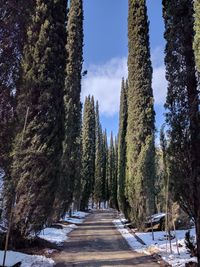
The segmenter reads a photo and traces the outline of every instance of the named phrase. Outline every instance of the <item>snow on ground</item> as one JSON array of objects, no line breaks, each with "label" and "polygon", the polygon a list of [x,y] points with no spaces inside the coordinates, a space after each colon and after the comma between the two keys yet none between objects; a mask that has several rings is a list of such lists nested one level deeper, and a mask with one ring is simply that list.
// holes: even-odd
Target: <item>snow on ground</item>
[{"label": "snow on ground", "polygon": [[[85,217],[89,214],[85,212],[83,212],[78,211],[73,213],[73,217],[77,217],[75,218],[71,218],[67,214],[64,220],[64,221],[72,223],[68,225],[60,224],[62,227],[62,229],[52,228],[47,228],[43,229],[39,235],[39,237],[48,241],[54,243],[58,245],[62,245],[63,242],[67,240],[68,236],[67,236],[73,229],[77,228],[77,224],[79,224],[83,222]],[[9,251],[7,253],[6,262],[6,266],[11,266],[19,262],[23,262],[22,263],[21,267],[51,267],[54,265],[54,261],[51,259],[47,258],[43,256],[29,255],[17,252]],[[0,265],[4,264],[3,263],[3,258],[4,252],[0,250]]]},{"label": "snow on ground", "polygon": [[74,217],[69,217],[69,214],[67,213],[64,219],[65,222],[68,222],[74,224],[79,224],[83,223],[83,222],[85,218],[85,217],[89,215],[90,214],[86,212],[76,211],[77,212],[73,212],[72,215]]},{"label": "snow on ground", "polygon": [[68,222],[74,224],[79,224],[83,223],[84,219],[73,218],[69,217],[65,217],[64,220],[66,222]]},{"label": "snow on ground", "polygon": [[74,229],[77,227],[75,224],[71,224],[66,226],[64,225],[62,225],[63,229],[51,228],[47,228],[43,229],[39,235],[39,237],[53,243],[56,243],[58,245],[62,245],[62,243],[68,239],[67,234],[68,234]]},{"label": "snow on ground", "polygon": [[[6,265],[8,267],[12,266],[17,263],[19,262],[23,263],[21,265],[21,267],[51,267],[54,265],[54,261],[51,259],[47,258],[43,256],[29,255],[22,253],[12,251],[8,251],[7,253],[5,266]],[[4,251],[0,251],[0,265],[3,265],[3,261]]]},{"label": "snow on ground", "polygon": [[73,216],[80,218],[86,218],[84,217],[88,216],[89,213],[80,211],[77,211],[73,213]]},{"label": "snow on ground", "polygon": [[[132,249],[140,253],[144,253],[149,254],[156,253],[160,255],[165,261],[172,265],[172,267],[185,267],[185,263],[191,261],[196,261],[196,258],[191,258],[189,253],[187,251],[184,240],[185,236],[186,230],[180,230],[176,231],[177,239],[178,239],[179,249],[180,255],[178,255],[176,244],[176,240],[174,238],[172,241],[172,249],[173,253],[172,254],[170,253],[169,242],[168,242],[166,247],[166,241],[164,237],[165,233],[166,232],[154,232],[154,240],[152,240],[152,233],[136,233],[138,237],[142,239],[145,242],[146,246],[143,245],[138,242],[135,238],[129,231],[129,230],[125,228],[120,219],[117,219],[113,221],[118,230],[126,240]],[[194,236],[195,234],[195,229],[191,229],[190,233]]]},{"label": "snow on ground", "polygon": [[84,220],[84,219],[89,213],[78,211],[77,211],[72,214],[73,215],[72,219],[67,213],[63,221],[71,223],[68,225],[60,224],[63,228],[64,229],[51,228],[47,228],[43,229],[39,235],[39,237],[53,243],[55,243],[58,245],[62,245],[62,243],[68,239],[67,234],[69,234],[73,229],[77,228],[77,224],[81,224]]}]

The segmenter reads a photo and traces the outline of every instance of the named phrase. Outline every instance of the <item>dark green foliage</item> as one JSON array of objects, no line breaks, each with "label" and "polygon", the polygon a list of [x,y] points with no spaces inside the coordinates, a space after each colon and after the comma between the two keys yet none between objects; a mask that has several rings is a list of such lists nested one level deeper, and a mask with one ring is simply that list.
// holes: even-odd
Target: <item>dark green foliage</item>
[{"label": "dark green foliage", "polygon": [[168,175],[167,164],[167,142],[165,137],[164,126],[162,126],[160,132],[160,148],[159,146],[156,150],[156,178],[155,185],[156,203],[157,211],[160,212],[161,212],[165,211],[166,207],[166,200],[167,180]]},{"label": "dark green foliage", "polygon": [[[196,112],[196,108],[198,113],[198,105],[191,107],[197,103],[193,98],[193,103],[188,103],[192,101],[192,96],[189,100],[189,94],[191,94],[198,99],[197,84],[195,74],[195,70],[194,55],[192,47],[192,43],[194,34],[193,29],[193,9],[191,1],[185,0],[180,3],[180,1],[163,1],[163,15],[165,22],[165,38],[167,42],[165,51],[166,77],[168,81],[168,92],[167,96],[166,107],[168,110],[166,117],[167,122],[170,127],[169,133],[170,145],[168,150],[170,157],[170,174],[173,178],[172,182],[174,187],[176,200],[178,200],[182,203],[182,207],[188,211],[191,215],[194,213],[192,196],[193,186],[191,179],[191,155],[192,149],[190,140],[191,136],[191,127],[192,127],[190,114],[191,114],[190,108],[191,109]],[[184,189],[188,187],[188,191]],[[181,192],[186,196],[182,196]]]},{"label": "dark green foliage", "polygon": [[170,160],[170,174],[173,184],[174,197],[179,201],[181,206],[188,214],[194,218],[196,224],[198,265],[200,267],[200,201],[199,197],[200,193],[200,139],[199,94],[197,86],[195,63],[193,47],[194,31],[194,18],[193,1],[188,0],[180,1],[172,1],[163,0],[163,15],[165,23],[165,38],[167,42],[165,51],[166,77],[168,81],[168,91],[166,105],[168,110],[166,118],[169,128],[169,147],[168,151]]},{"label": "dark green foliage", "polygon": [[131,212],[128,216],[140,226],[141,221],[145,216],[155,212],[154,190],[155,168],[154,127],[154,121],[153,96],[151,84],[152,84],[152,70],[150,58],[149,37],[149,31],[146,4],[146,0],[129,0],[129,9],[128,28],[129,46],[128,69],[128,109],[127,132],[126,138],[127,142],[127,158],[126,181],[126,195],[131,208]]},{"label": "dark green foliage", "polygon": [[[58,195],[58,201],[60,208],[60,213],[64,214],[67,210],[73,199],[79,197],[81,176],[81,127],[81,110],[82,108],[80,100],[81,86],[81,79],[83,56],[83,9],[82,0],[70,0],[70,7],[68,16],[67,33],[68,34],[66,47],[68,60],[67,59],[65,88],[64,93],[64,106],[65,110],[64,137],[63,147],[62,168],[62,177],[60,185],[60,189]],[[76,201],[80,201],[77,198]]]},{"label": "dark green foliage", "polygon": [[108,156],[108,149],[107,134],[106,129],[103,134],[103,171],[102,175],[103,179],[102,194],[102,201],[104,201],[104,204],[107,200],[108,202],[108,185],[107,172]]},{"label": "dark green foliage", "polygon": [[12,160],[11,155],[12,143],[15,131],[15,122],[14,118],[16,102],[16,93],[19,89],[19,82],[21,70],[20,65],[23,47],[26,40],[26,36],[27,26],[29,22],[31,13],[34,9],[35,4],[33,0],[28,3],[21,0],[17,1],[7,0],[2,0],[0,7],[0,83],[0,152],[0,169],[2,169],[4,173],[4,205],[9,213],[10,199],[9,191],[11,162]]},{"label": "dark green foliage", "polygon": [[197,69],[200,74],[200,0],[196,0],[194,1],[195,15],[195,23],[194,28],[195,32],[194,45],[193,44],[195,54],[196,64]]},{"label": "dark green foliage", "polygon": [[91,196],[93,190],[95,171],[95,117],[94,102],[94,98],[91,99],[90,96],[85,98],[85,102],[83,116],[82,140],[82,183],[83,189],[81,203],[81,210],[84,210],[88,208],[88,203]]},{"label": "dark green foliage", "polygon": [[114,143],[112,131],[111,133],[110,142],[108,158],[108,177],[109,195],[109,199],[110,207],[118,209],[117,194],[117,165],[116,167],[117,157],[116,159],[117,148]]},{"label": "dark green foliage", "polygon": [[96,204],[100,204],[101,200],[102,202],[103,183],[103,137],[102,130],[99,117],[99,105],[97,101],[96,105],[96,109],[95,130],[95,140],[96,144],[95,153],[96,153],[95,158],[95,174],[94,193],[94,197]]},{"label": "dark green foliage", "polygon": [[118,194],[117,196],[118,188],[118,140],[115,136],[114,149],[114,179],[113,183],[114,181],[113,187],[114,191],[113,189],[114,197],[114,205],[117,210],[119,210],[118,199]]},{"label": "dark green foliage", "polygon": [[127,81],[126,84],[123,78],[122,80],[121,95],[120,100],[120,104],[119,123],[118,144],[118,201],[120,210],[124,213],[127,218],[127,211],[129,207],[128,201],[125,194],[126,186],[125,182],[126,174],[126,142],[127,122],[127,112],[128,108],[127,103],[128,83]]},{"label": "dark green foliage", "polygon": [[[32,17],[31,24],[28,30],[28,38],[27,43],[24,49],[24,55],[22,63],[23,79],[18,98],[17,113],[18,118],[19,132],[15,140],[15,144],[13,154],[14,159],[12,170],[12,177],[15,183],[16,193],[13,223],[14,229],[18,235],[27,236],[30,232],[41,230],[51,213],[60,174],[60,160],[62,153],[63,127],[63,95],[66,59],[65,45],[66,35],[65,25],[66,21],[66,0],[53,1],[37,0],[35,13]],[[24,126],[24,121],[27,116],[26,128]]]}]

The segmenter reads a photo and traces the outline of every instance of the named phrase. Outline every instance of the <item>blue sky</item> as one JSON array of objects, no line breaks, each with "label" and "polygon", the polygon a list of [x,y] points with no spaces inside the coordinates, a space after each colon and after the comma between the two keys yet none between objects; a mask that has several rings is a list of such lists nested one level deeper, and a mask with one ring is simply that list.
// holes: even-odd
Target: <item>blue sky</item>
[{"label": "blue sky", "polygon": [[[127,77],[127,61],[128,49],[127,28],[128,6],[128,0],[84,0],[84,69],[88,69],[88,74],[83,80],[82,101],[87,94],[92,94],[99,100],[102,126],[107,129],[108,133],[112,130],[116,136],[118,129],[118,121],[119,103],[121,80],[123,76]],[[153,67],[154,71],[153,78],[153,87],[155,100],[156,120],[156,127],[159,129],[164,120],[163,115],[164,110],[163,106],[165,99],[166,91],[165,70],[163,61],[164,57],[164,48],[165,44],[163,36],[164,28],[162,16],[162,9],[161,0],[147,0],[148,13],[150,24],[150,41]]]}]

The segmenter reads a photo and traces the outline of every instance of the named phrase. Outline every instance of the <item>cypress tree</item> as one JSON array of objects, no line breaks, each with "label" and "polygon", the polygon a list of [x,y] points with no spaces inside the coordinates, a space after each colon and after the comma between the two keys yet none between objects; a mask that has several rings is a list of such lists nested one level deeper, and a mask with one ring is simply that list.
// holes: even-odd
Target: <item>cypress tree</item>
[{"label": "cypress tree", "polygon": [[82,0],[70,0],[70,7],[68,17],[67,32],[68,36],[66,50],[67,48],[67,57],[68,57],[66,69],[66,77],[64,95],[65,120],[64,127],[65,132],[63,146],[62,169],[62,179],[60,188],[59,199],[62,200],[62,205],[59,204],[61,210],[61,214],[64,214],[73,200],[73,196],[76,186],[80,184],[81,176],[81,160],[80,162],[81,154],[81,110],[82,108],[80,100],[81,86],[81,77],[83,58],[83,7]]},{"label": "cypress tree", "polygon": [[104,205],[105,207],[106,201],[108,201],[108,188],[107,175],[107,171],[108,155],[108,146],[107,137],[107,133],[106,128],[103,134],[103,167],[102,165],[103,170],[102,177],[103,177],[102,194],[102,200],[104,201]]},{"label": "cypress tree", "polygon": [[94,168],[93,172],[94,172],[92,183],[92,196],[91,196],[93,200],[94,187],[95,181],[95,165],[96,149],[96,111],[94,99],[94,96],[92,96],[91,99],[91,107],[93,112],[92,113],[92,119],[94,127],[93,129],[94,141],[93,140],[94,144],[93,142],[94,148],[94,152],[93,165],[94,167],[92,168]]},{"label": "cypress tree", "polygon": [[127,218],[128,202],[128,201],[125,194],[126,186],[125,182],[126,172],[126,142],[127,122],[127,112],[128,108],[127,103],[128,83],[126,81],[126,84],[123,78],[122,81],[121,91],[120,102],[120,108],[119,119],[118,148],[118,199],[119,207],[121,211]]},{"label": "cypress tree", "polygon": [[194,45],[193,44],[195,54],[196,62],[196,66],[199,73],[200,73],[200,0],[196,0],[194,1],[195,15],[195,21],[194,28],[195,32]]},{"label": "cypress tree", "polygon": [[91,197],[92,192],[93,188],[93,184],[95,172],[95,116],[94,103],[91,99],[90,96],[86,97],[85,101],[83,117],[82,141],[82,177],[83,189],[81,203],[81,210],[87,209],[88,207],[89,198]]},{"label": "cypress tree", "polygon": [[188,0],[180,1],[169,1],[163,0],[163,15],[165,23],[165,38],[167,42],[165,50],[166,77],[168,81],[168,89],[166,107],[168,110],[166,118],[169,128],[169,133],[170,143],[168,151],[170,156],[170,176],[173,180],[173,187],[176,199],[181,205],[184,210],[194,218],[196,226],[197,242],[198,266],[200,266],[200,202],[199,198],[200,192],[200,139],[199,135],[200,129],[199,106],[199,98],[196,74],[194,53],[193,49],[194,33],[194,17],[193,2]]},{"label": "cypress tree", "polygon": [[[19,128],[19,132],[15,140],[12,176],[15,182],[16,190],[14,213],[14,229],[17,235],[27,236],[31,232],[41,230],[45,223],[46,223],[51,212],[59,177],[60,167],[60,160],[62,152],[63,126],[63,121],[62,117],[63,109],[63,95],[66,59],[65,47],[66,33],[65,27],[66,19],[66,0],[55,1],[51,0],[37,0],[35,13],[32,17],[31,24],[28,30],[28,38],[27,43],[24,49],[24,55],[22,64],[23,74],[22,86],[18,98],[17,112]],[[24,128],[24,120],[26,120],[26,124]]]},{"label": "cypress tree", "polygon": [[9,208],[12,196],[12,192],[10,192],[11,176],[11,172],[10,174],[12,160],[11,153],[13,138],[16,131],[15,126],[15,120],[16,96],[19,89],[21,69],[20,65],[24,44],[26,40],[27,25],[30,23],[30,16],[34,9],[35,4],[32,0],[28,3],[21,0],[17,1],[6,0],[2,0],[0,8],[0,22],[1,24],[0,33],[0,106],[0,168],[4,176],[4,204],[5,212],[9,214]]},{"label": "cypress tree", "polygon": [[102,200],[103,179],[103,171],[102,167],[103,161],[103,141],[102,130],[100,121],[99,116],[99,105],[97,100],[96,106],[96,110],[95,127],[95,141],[96,145],[95,152],[95,174],[94,193],[94,197],[96,204],[98,204],[100,208],[100,203]]},{"label": "cypress tree", "polygon": [[[182,3],[178,2],[170,6],[170,2],[163,1],[163,15],[165,23],[165,38],[167,42],[165,50],[166,77],[168,81],[168,89],[166,105],[165,105],[168,110],[166,116],[166,120],[170,128],[169,133],[170,145],[168,151],[171,156],[170,165],[170,170],[174,185],[176,201],[177,200],[181,201],[182,198],[180,192],[185,194],[185,199],[183,203],[187,203],[188,198],[188,207],[190,207],[188,211],[192,215],[194,211],[192,201],[189,205],[190,200],[190,190],[185,191],[186,186],[192,189],[192,184],[189,178],[188,180],[186,177],[190,177],[190,157],[189,152],[191,148],[190,145],[190,129],[191,125],[190,120],[190,111],[188,95],[188,91],[193,90],[194,94],[197,87],[197,83],[195,75],[195,68],[194,55],[192,45],[194,33],[193,28],[193,12],[192,3],[186,0]],[[188,165],[184,163],[188,161]],[[180,18],[184,18],[181,21]],[[182,179],[184,176],[186,179]],[[187,38],[184,35],[186,34]]]},{"label": "cypress tree", "polygon": [[118,140],[115,136],[114,149],[114,176],[113,185],[114,201],[114,205],[117,210],[119,210],[118,199],[117,190],[118,192]]},{"label": "cypress tree", "polygon": [[149,31],[146,4],[146,0],[129,0],[128,34],[129,40],[128,74],[128,83],[129,87],[128,92],[128,109],[127,132],[127,151],[126,190],[129,203],[131,207],[131,213],[129,217],[140,225],[140,223],[146,215],[152,214],[155,210],[154,182],[155,176],[155,160],[154,137],[154,117],[152,85],[152,70],[150,58],[149,37]]},{"label": "cypress tree", "polygon": [[115,168],[116,164],[115,159],[115,150],[113,137],[113,133],[111,131],[110,144],[109,148],[108,171],[108,177],[109,195],[109,199],[110,207],[112,208],[116,208],[115,190],[116,186],[115,179]]},{"label": "cypress tree", "polygon": [[166,210],[166,196],[168,192],[167,191],[168,187],[167,182],[168,178],[167,159],[167,143],[164,130],[164,124],[161,128],[160,133],[160,145],[156,150],[156,180],[155,184],[156,198],[156,204],[158,212],[163,212],[163,210]]}]

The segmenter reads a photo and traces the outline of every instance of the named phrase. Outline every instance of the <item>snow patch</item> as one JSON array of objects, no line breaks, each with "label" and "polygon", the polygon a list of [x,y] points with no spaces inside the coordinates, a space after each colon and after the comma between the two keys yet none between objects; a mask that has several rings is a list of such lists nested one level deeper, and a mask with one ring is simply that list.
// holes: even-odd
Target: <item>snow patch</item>
[{"label": "snow patch", "polygon": [[[124,228],[124,226],[120,219],[113,220],[113,222],[118,230],[126,240],[130,246],[133,250],[139,253],[151,254],[155,253],[159,254],[162,258],[164,260],[174,267],[185,267],[185,263],[192,261],[197,263],[197,258],[191,258],[185,246],[185,234],[188,230],[180,230],[176,231],[177,240],[178,240],[180,256],[178,253],[175,239],[172,240],[172,253],[170,253],[169,242],[166,245],[165,232],[160,231],[158,232],[154,232],[154,240],[152,240],[152,233],[148,232],[147,234],[142,232],[136,233],[139,238],[143,240],[146,245],[143,245],[138,242],[134,236],[130,233],[128,229]],[[191,235],[195,236],[195,228],[190,230]]]},{"label": "snow patch", "polygon": [[86,212],[76,211],[77,212],[73,212],[72,215],[74,217],[69,217],[69,213],[65,214],[67,215],[65,216],[63,221],[68,222],[74,224],[82,224],[85,218],[86,217],[90,214]]},{"label": "snow patch", "polygon": [[67,222],[74,224],[82,224],[84,220],[84,219],[73,218],[69,217],[66,217],[65,216],[64,221]]},{"label": "snow patch", "polygon": [[68,236],[67,236],[73,229],[77,228],[77,224],[81,224],[84,220],[84,219],[89,213],[78,211],[72,213],[74,218],[69,217],[69,214],[67,213],[63,221],[66,222],[70,223],[69,225],[65,225],[61,223],[60,224],[62,227],[62,229],[52,228],[48,228],[50,227],[45,228],[40,232],[39,237],[48,241],[56,244],[61,246],[63,242],[65,242],[68,238]]},{"label": "snow patch", "polygon": [[[56,263],[51,259],[47,258],[43,256],[31,255],[29,255],[22,253],[12,251],[8,251],[7,254],[6,259],[6,263],[5,263],[7,267],[13,266],[15,264],[19,262],[21,262],[21,267],[51,267]],[[0,251],[0,265],[4,264],[3,263],[3,261],[4,251]]]},{"label": "snow patch", "polygon": [[79,211],[77,211],[73,213],[73,216],[80,218],[84,218],[88,216],[89,214],[90,213]]},{"label": "snow patch", "polygon": [[48,241],[54,243],[58,245],[62,245],[62,243],[66,241],[68,238],[67,234],[68,234],[74,229],[77,227],[75,224],[71,224],[66,226],[64,225],[62,225],[63,229],[51,228],[47,228],[43,229],[39,235],[39,237]]}]

